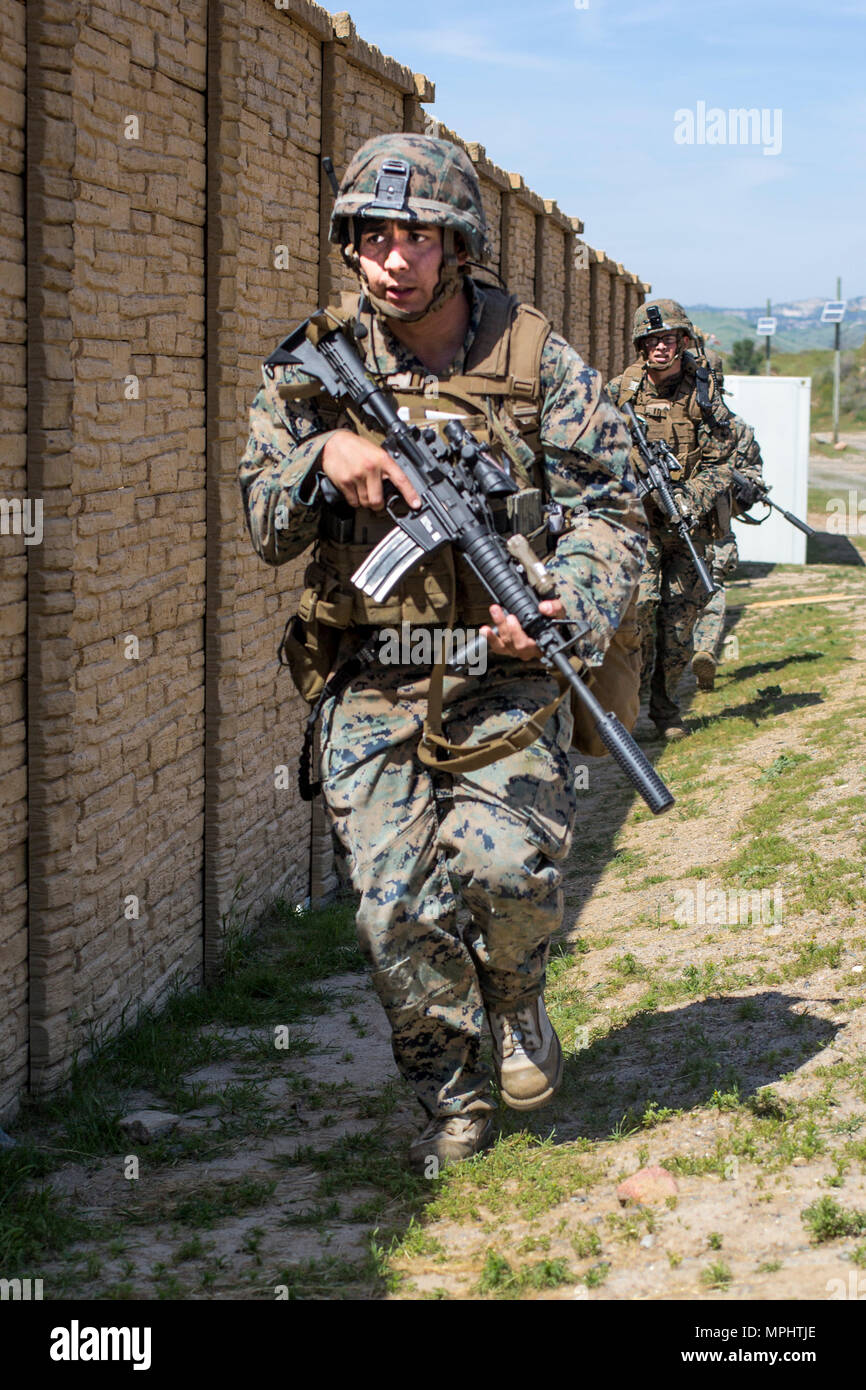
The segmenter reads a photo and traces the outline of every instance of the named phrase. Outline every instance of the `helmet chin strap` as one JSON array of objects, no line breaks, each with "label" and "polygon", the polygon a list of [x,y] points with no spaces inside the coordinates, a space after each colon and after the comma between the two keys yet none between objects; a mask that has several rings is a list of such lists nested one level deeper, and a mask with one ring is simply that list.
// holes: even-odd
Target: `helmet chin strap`
[{"label": "helmet chin strap", "polygon": [[343,257],[360,279],[363,291],[376,312],[381,316],[404,322],[417,322],[436,312],[463,287],[464,272],[457,258],[455,233],[453,228],[448,227],[442,228],[442,241],[443,253],[438,280],[429,304],[421,311],[409,311],[380,298],[374,294],[361,264],[359,254],[356,248],[354,218],[349,218],[350,239],[343,248]]}]

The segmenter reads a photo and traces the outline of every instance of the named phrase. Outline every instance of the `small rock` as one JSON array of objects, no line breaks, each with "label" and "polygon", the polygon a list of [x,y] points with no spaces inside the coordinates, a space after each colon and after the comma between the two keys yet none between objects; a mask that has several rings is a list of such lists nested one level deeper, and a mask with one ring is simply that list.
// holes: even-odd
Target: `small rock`
[{"label": "small rock", "polygon": [[792,1161],[792,1166],[798,1166],[796,1167],[806,1166],[808,1161],[805,1157],[801,1156],[797,1156]]},{"label": "small rock", "polygon": [[625,1180],[617,1187],[617,1196],[621,1204],[625,1205],[630,1201],[642,1204],[655,1201],[663,1201],[670,1196],[676,1196],[678,1192],[678,1185],[672,1174],[661,1166],[651,1166],[642,1169]]},{"label": "small rock", "polygon": [[4,1130],[0,1129],[0,1148],[10,1148],[15,1146],[16,1142],[12,1137],[7,1134]]},{"label": "small rock", "polygon": [[157,1110],[140,1110],[123,1117],[119,1122],[119,1128],[134,1142],[145,1144],[170,1132],[177,1124],[180,1117],[171,1113]]},{"label": "small rock", "polygon": [[640,1246],[644,1248],[651,1248],[654,1244],[654,1236],[647,1234],[640,1240]]}]

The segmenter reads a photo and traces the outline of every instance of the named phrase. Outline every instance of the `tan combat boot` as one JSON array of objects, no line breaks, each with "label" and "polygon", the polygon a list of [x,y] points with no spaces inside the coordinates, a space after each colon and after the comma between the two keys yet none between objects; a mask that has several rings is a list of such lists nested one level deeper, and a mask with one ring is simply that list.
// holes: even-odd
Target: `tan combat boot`
[{"label": "tan combat boot", "polygon": [[428,1177],[436,1176],[441,1168],[468,1158],[490,1146],[493,1141],[493,1122],[490,1112],[486,1110],[448,1116],[435,1117],[409,1147],[410,1165],[417,1171]]},{"label": "tan combat boot", "polygon": [[698,686],[702,691],[712,691],[714,687],[714,679],[716,671],[716,662],[713,656],[705,651],[698,651],[692,661],[692,669],[695,675]]},{"label": "tan combat boot", "polygon": [[675,720],[664,724],[656,723],[657,736],[668,742],[676,741],[687,737],[688,731],[681,720]]},{"label": "tan combat boot", "polygon": [[561,1045],[547,1015],[543,998],[539,996],[535,1001],[508,1012],[500,1012],[488,1007],[487,1012],[493,1040],[494,1062],[503,1100],[510,1107],[517,1110],[530,1110],[542,1106],[551,1098],[560,1085],[563,1065]]}]

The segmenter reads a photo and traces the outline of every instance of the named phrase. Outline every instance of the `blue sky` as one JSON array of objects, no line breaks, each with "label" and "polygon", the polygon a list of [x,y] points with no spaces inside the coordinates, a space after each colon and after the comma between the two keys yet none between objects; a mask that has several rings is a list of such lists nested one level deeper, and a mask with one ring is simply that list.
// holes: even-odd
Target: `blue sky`
[{"label": "blue sky", "polygon": [[[361,36],[436,83],[435,116],[468,140],[479,140],[498,165],[521,172],[536,191],[585,221],[588,241],[652,282],[654,295],[730,307],[819,296],[835,297],[835,275],[842,275],[844,297],[866,294],[866,0],[733,0],[707,5],[678,0],[576,0],[546,0],[467,4],[465,0],[403,0],[353,0],[349,10]],[[698,112],[698,102],[708,110],[752,107],[768,111],[767,144],[781,130],[781,150],[765,155],[761,144],[675,143],[675,112]]]}]

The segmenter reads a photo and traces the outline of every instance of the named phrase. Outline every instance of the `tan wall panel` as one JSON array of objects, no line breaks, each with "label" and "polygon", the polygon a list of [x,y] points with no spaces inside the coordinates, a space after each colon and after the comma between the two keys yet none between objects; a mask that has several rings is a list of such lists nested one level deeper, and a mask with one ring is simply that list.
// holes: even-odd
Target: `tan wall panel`
[{"label": "tan wall panel", "polygon": [[[14,1111],[18,1093],[27,1080],[27,805],[25,652],[26,648],[27,546],[23,534],[11,533],[0,534],[0,899],[3,905],[0,922],[0,1122]],[[26,327],[24,216],[25,78],[25,6],[17,0],[2,0],[0,7],[0,293],[0,428],[4,446],[0,456],[0,499],[22,501],[27,495],[26,456]]]},{"label": "tan wall panel", "polygon": [[[222,425],[234,438],[234,469],[247,441],[249,406],[261,382],[261,362],[284,335],[317,307],[319,274],[319,166],[321,135],[321,41],[287,14],[269,22],[266,4],[247,3],[240,48],[241,86],[240,142],[243,155],[238,194],[238,293],[234,340],[239,348],[235,420]],[[289,676],[277,663],[276,650],[286,619],[294,610],[307,558],[302,557],[277,568],[266,566],[252,550],[241,511],[240,495],[226,459],[226,506],[234,509],[237,714],[233,749],[236,783],[231,814],[225,816],[225,834],[234,840],[236,875],[246,878],[241,904],[260,908],[278,891],[294,902],[308,894],[310,811],[297,797],[295,774],[307,708],[296,693]],[[276,788],[275,768],[286,764],[291,772],[289,789]],[[248,109],[246,82],[257,83],[255,110]],[[275,267],[279,246],[288,248],[287,268]]]},{"label": "tan wall panel", "polygon": [[590,248],[579,237],[575,243],[572,265],[571,304],[571,330],[568,338],[583,358],[590,363],[591,339],[590,327],[591,319],[591,277],[589,257]]},{"label": "tan wall panel", "polygon": [[563,332],[565,326],[566,250],[564,229],[549,217],[541,216],[537,219],[536,303],[550,319],[556,331]]},{"label": "tan wall panel", "polygon": [[487,179],[481,178],[480,183],[483,204],[486,217],[491,248],[490,262],[497,270],[501,270],[501,231],[502,203],[501,190]]},{"label": "tan wall panel", "polygon": [[[131,1003],[159,998],[177,971],[193,982],[201,978],[201,882],[204,802],[203,712],[205,552],[204,375],[205,3],[166,8],[92,6],[76,40],[72,111],[75,130],[74,268],[70,304],[76,346],[72,486],[76,564],[74,583],[75,829],[71,848],[77,876],[74,946],[75,1042],[81,1042],[88,1022],[111,1026]],[[125,899],[139,898],[139,918],[124,916]],[[137,377],[139,399],[127,399],[129,375]],[[130,636],[138,640],[139,659],[126,658]]]},{"label": "tan wall panel", "polygon": [[536,215],[516,194],[510,193],[503,197],[502,238],[502,273],[510,290],[523,300],[533,303],[535,296],[536,228]]}]

